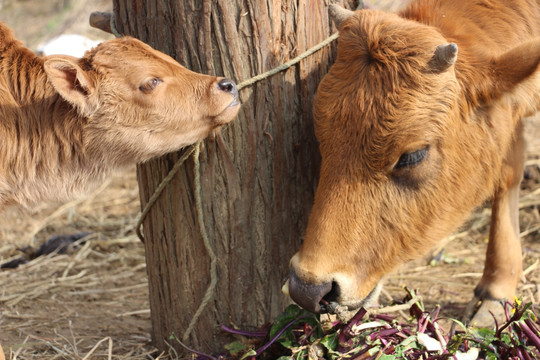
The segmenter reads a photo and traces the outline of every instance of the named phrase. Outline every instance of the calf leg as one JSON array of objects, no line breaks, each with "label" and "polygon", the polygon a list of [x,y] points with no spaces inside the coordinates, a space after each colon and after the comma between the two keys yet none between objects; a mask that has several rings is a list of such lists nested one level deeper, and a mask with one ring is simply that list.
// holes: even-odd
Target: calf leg
[{"label": "calf leg", "polygon": [[480,326],[489,326],[494,324],[493,314],[498,318],[503,316],[503,310],[499,300],[507,299],[512,301],[515,295],[518,282],[522,272],[522,255],[519,234],[519,189],[524,167],[524,153],[525,145],[520,125],[512,150],[503,167],[503,174],[501,183],[492,201],[492,211],[490,232],[483,275],[475,290],[475,298],[470,304],[469,310],[479,302],[482,302],[470,323]]}]

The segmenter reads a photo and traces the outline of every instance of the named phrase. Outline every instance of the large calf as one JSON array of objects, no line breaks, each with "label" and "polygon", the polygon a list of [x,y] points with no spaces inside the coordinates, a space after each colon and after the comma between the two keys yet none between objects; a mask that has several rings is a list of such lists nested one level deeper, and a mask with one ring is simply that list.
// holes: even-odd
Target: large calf
[{"label": "large calf", "polygon": [[364,305],[375,296],[381,277],[399,264],[419,256],[462,224],[472,210],[488,199],[492,199],[492,222],[484,274],[475,291],[476,297],[483,302],[475,320],[484,322],[498,299],[513,298],[522,267],[518,220],[518,191],[524,164],[524,144],[522,134],[522,118],[536,112],[540,104],[540,37],[540,2],[536,0],[417,0],[398,15],[373,10],[349,11],[335,6],[329,9],[340,29],[337,60],[319,86],[314,105],[315,127],[322,157],[320,180],[303,245],[291,261],[290,294],[295,301],[313,312],[325,311],[321,303],[334,302],[354,308]]},{"label": "large calf", "polygon": [[203,139],[214,129],[232,120],[239,110],[236,85],[231,80],[198,74],[187,70],[171,58],[132,38],[127,37],[104,42],[80,59],[67,56],[38,57],[16,40],[8,27],[0,23],[0,207],[10,204],[28,205],[39,200],[62,200],[70,198],[98,184],[115,168],[143,161],[178,149]]}]

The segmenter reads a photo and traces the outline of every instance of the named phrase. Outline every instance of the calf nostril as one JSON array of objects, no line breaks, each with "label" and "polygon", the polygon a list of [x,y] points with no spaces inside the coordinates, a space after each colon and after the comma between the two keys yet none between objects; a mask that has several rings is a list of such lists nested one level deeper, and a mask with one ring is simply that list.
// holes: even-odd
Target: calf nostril
[{"label": "calf nostril", "polygon": [[337,282],[333,281],[331,284],[331,290],[324,296],[324,300],[328,302],[336,302],[339,297],[339,287]]},{"label": "calf nostril", "polygon": [[333,282],[329,282],[321,284],[310,284],[305,282],[300,279],[292,268],[290,269],[289,289],[290,297],[299,305],[307,310],[315,313],[319,313],[325,310],[321,305],[322,301],[327,302],[327,295],[332,295],[333,291],[336,287]]},{"label": "calf nostril", "polygon": [[231,80],[227,79],[222,79],[217,84],[219,89],[223,91],[231,94],[236,96],[238,92],[236,84]]}]

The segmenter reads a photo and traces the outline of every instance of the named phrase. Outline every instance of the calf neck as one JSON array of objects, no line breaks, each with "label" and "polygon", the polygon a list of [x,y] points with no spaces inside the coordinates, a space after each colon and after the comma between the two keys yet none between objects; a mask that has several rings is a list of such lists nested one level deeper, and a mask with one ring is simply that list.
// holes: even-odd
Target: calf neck
[{"label": "calf neck", "polygon": [[179,149],[202,139],[218,127],[232,120],[238,112],[237,89],[232,81],[191,72],[166,55],[135,39],[127,37],[104,42],[80,58],[65,56],[38,57],[19,42],[7,26],[0,23],[0,179],[0,205],[19,204],[27,206],[40,200],[66,200],[100,183],[115,168],[132,164]]},{"label": "calf neck", "polygon": [[540,6],[538,1],[515,0],[509,1],[417,0],[397,15],[373,10],[348,11],[333,5],[331,12],[340,29],[337,59],[319,86],[314,103],[315,129],[322,157],[320,178],[303,245],[291,261],[290,294],[298,303],[315,312],[324,311],[324,303],[334,302],[354,308],[366,305],[374,297],[381,277],[403,262],[420,256],[462,224],[473,209],[492,199],[492,222],[484,274],[475,292],[477,298],[484,301],[476,321],[484,321],[493,300],[513,297],[522,270],[518,220],[518,191],[524,165],[524,147],[522,133],[522,117],[536,113],[540,103],[540,80],[538,67],[540,60]]}]

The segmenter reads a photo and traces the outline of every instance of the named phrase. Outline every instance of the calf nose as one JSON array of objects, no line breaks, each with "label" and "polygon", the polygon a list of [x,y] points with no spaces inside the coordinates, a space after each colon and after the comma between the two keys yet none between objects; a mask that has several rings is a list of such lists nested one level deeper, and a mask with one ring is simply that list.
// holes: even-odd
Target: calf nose
[{"label": "calf nose", "polygon": [[236,98],[238,94],[238,90],[236,85],[234,81],[227,79],[222,79],[217,84],[219,89],[223,91],[231,94]]},{"label": "calf nose", "polygon": [[325,299],[325,297],[331,293],[333,289],[333,282],[329,282],[321,284],[310,284],[303,281],[299,278],[293,268],[291,268],[289,282],[289,293],[291,298],[299,305],[309,311],[316,313],[324,312],[324,310],[321,306],[321,301],[324,299],[329,301],[332,299]]}]

